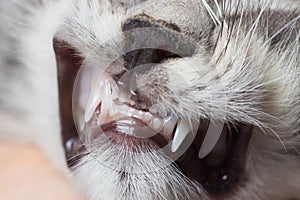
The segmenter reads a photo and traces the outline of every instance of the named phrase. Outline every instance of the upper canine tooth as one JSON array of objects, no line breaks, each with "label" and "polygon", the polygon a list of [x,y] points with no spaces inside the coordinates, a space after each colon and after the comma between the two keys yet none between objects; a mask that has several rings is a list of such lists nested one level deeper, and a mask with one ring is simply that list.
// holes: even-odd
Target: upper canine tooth
[{"label": "upper canine tooth", "polygon": [[211,151],[218,141],[218,140],[221,135],[222,131],[224,127],[224,122],[223,122],[217,121],[219,122],[213,123],[211,122],[208,129],[205,137],[202,144],[200,149],[199,152],[198,156],[200,159],[205,157],[205,156],[209,154],[210,150]]},{"label": "upper canine tooth", "polygon": [[171,146],[171,150],[173,153],[177,151],[182,143],[183,143],[184,139],[191,133],[192,129],[191,125],[190,124],[187,120],[183,119],[181,119],[178,123],[174,136]]},{"label": "upper canine tooth", "polygon": [[119,96],[119,89],[115,81],[110,81],[110,84],[112,92],[112,97],[113,99],[117,99]]},{"label": "upper canine tooth", "polygon": [[126,97],[126,96],[121,93],[120,93],[118,98],[121,103],[127,103],[129,101]]},{"label": "upper canine tooth", "polygon": [[86,123],[87,122],[90,121],[97,107],[101,102],[102,101],[104,82],[103,80],[105,79],[109,79],[109,77],[106,73],[101,70],[97,70],[97,72],[95,72],[95,76],[91,79],[90,84],[90,95],[86,106],[84,119]]},{"label": "upper canine tooth", "polygon": [[167,137],[167,139],[172,139],[172,134],[178,119],[173,116],[169,117],[165,120],[164,125],[163,132],[165,137]]},{"label": "upper canine tooth", "polygon": [[88,102],[86,106],[85,115],[85,122],[86,122],[90,121],[95,111],[95,110],[101,101],[102,99],[102,93],[100,89],[98,88],[91,92],[90,96],[89,97]]},{"label": "upper canine tooth", "polygon": [[102,102],[101,107],[101,112],[100,114],[101,118],[104,116],[108,115],[111,108],[112,108],[113,100],[111,86],[109,81],[106,81],[104,87]]}]

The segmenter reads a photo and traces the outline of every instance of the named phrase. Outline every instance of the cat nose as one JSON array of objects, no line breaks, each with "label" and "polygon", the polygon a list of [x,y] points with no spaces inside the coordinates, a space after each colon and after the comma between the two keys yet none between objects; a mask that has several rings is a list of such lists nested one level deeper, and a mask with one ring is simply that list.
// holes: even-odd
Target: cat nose
[{"label": "cat nose", "polygon": [[144,15],[138,15],[132,18],[126,20],[122,27],[123,35],[123,45],[124,51],[123,55],[124,63],[125,67],[129,70],[141,65],[155,63],[160,63],[168,59],[181,57],[191,53],[191,47],[189,43],[185,37],[181,34],[180,29],[177,25],[162,20],[158,20],[154,19],[149,16],[142,14]]}]

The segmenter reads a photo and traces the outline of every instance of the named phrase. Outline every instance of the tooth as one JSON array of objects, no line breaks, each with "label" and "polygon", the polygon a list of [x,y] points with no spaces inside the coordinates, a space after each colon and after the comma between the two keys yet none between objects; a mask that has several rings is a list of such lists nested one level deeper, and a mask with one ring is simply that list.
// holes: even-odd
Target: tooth
[{"label": "tooth", "polygon": [[130,100],[129,104],[132,106],[136,105],[134,104],[136,103],[132,100]]},{"label": "tooth", "polygon": [[156,131],[160,130],[162,128],[163,122],[158,118],[153,118],[155,119],[151,120],[150,126],[152,126],[150,127]]},{"label": "tooth", "polygon": [[211,122],[209,126],[208,130],[202,144],[201,148],[200,148],[198,156],[200,159],[205,157],[205,156],[209,154],[209,153],[213,148],[216,144],[222,132],[224,126],[224,122],[219,122],[213,123]]},{"label": "tooth", "polygon": [[108,80],[105,84],[104,89],[104,94],[103,92],[104,98],[102,99],[101,110],[101,114],[100,112],[101,118],[104,116],[108,115],[110,110],[112,107],[112,100],[113,102],[111,88],[109,81]]},{"label": "tooth", "polygon": [[100,111],[100,115],[99,115],[97,119],[96,117],[96,122],[99,127],[103,121],[102,116]]},{"label": "tooth", "polygon": [[147,105],[144,103],[142,103],[141,106],[142,109],[147,109]]},{"label": "tooth", "polygon": [[157,112],[158,114],[158,105],[156,104],[154,105],[152,105],[149,109],[150,113],[156,114]]},{"label": "tooth", "polygon": [[183,119],[181,120],[180,120],[177,126],[174,136],[173,141],[171,146],[171,150],[173,153],[177,151],[184,140],[192,130],[192,129],[188,121]]},{"label": "tooth", "polygon": [[115,81],[111,81],[110,84],[111,84],[112,96],[113,100],[118,98],[119,96],[119,89]]},{"label": "tooth", "polygon": [[120,102],[124,103],[128,102],[126,97],[124,95],[120,94],[119,97],[118,97]]},{"label": "tooth", "polygon": [[[129,112],[130,116],[133,116],[137,114],[135,109],[134,108],[130,108],[128,112]],[[139,118],[139,117],[138,116],[138,118]]]},{"label": "tooth", "polygon": [[172,136],[173,131],[175,127],[177,120],[177,118],[176,118],[172,116],[173,117],[169,117],[168,120],[167,118],[164,124],[164,130],[163,128],[164,133],[167,138],[171,138]]},{"label": "tooth", "polygon": [[161,108],[159,112],[160,116],[163,118],[167,117],[167,113],[168,114],[165,108]]},{"label": "tooth", "polygon": [[141,118],[145,118],[144,115],[146,114],[142,111],[138,111],[139,116],[141,116]]},{"label": "tooth", "polygon": [[136,96],[137,94],[132,90],[130,90],[131,95]]},{"label": "tooth", "polygon": [[101,100],[102,95],[100,90],[99,89],[95,89],[95,90],[91,92],[90,97],[89,97],[85,112],[85,122],[86,122],[90,121],[95,111],[95,110],[101,101],[102,99]]}]

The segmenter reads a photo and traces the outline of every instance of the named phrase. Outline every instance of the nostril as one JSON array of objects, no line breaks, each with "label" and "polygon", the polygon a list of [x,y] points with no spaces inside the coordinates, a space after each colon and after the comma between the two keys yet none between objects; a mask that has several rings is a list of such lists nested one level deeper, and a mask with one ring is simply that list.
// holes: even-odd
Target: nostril
[{"label": "nostril", "polygon": [[178,58],[181,56],[174,54],[176,53],[169,52],[161,49],[157,49],[147,48],[146,49],[142,49],[136,50],[129,52],[124,55],[124,64],[127,69],[129,69],[129,70],[141,65],[152,63],[160,63],[164,61],[165,60],[172,58]]}]

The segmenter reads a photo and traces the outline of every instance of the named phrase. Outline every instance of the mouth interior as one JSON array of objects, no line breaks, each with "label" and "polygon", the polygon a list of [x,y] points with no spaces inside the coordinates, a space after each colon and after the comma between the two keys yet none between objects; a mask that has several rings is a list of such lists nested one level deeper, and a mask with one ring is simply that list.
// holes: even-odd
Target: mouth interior
[{"label": "mouth interior", "polygon": [[[76,76],[80,73],[79,69],[82,63],[83,59],[71,46],[54,39],[54,48],[57,60],[60,101],[61,120],[63,140],[66,145],[66,153],[70,166],[76,163],[84,155],[85,143],[91,143],[97,138],[99,134],[105,134],[115,143],[120,146],[124,145],[134,151],[136,146],[152,146],[155,148],[160,148],[166,146],[169,142],[169,152],[176,153],[186,141],[191,141],[189,147],[185,149],[182,156],[176,160],[176,163],[183,173],[192,180],[204,186],[210,194],[217,195],[226,193],[231,190],[241,181],[243,172],[248,143],[250,139],[252,130],[250,126],[237,123],[230,123],[222,124],[220,135],[213,141],[208,142],[211,149],[204,155],[199,158],[199,153],[204,145],[207,137],[207,132],[213,121],[203,119],[194,121],[189,121],[185,119],[179,119],[171,114],[173,113],[161,114],[159,110],[150,107],[142,102],[135,101],[135,95],[134,91],[124,91],[122,83],[115,81],[110,75],[103,71],[98,71],[95,75],[101,78],[84,88],[89,91],[89,96],[82,101],[78,101],[78,110],[81,110],[81,117],[77,123],[80,123],[78,131],[73,120],[72,107],[73,88],[76,83]],[[79,138],[77,132],[84,131],[83,137]]]}]

